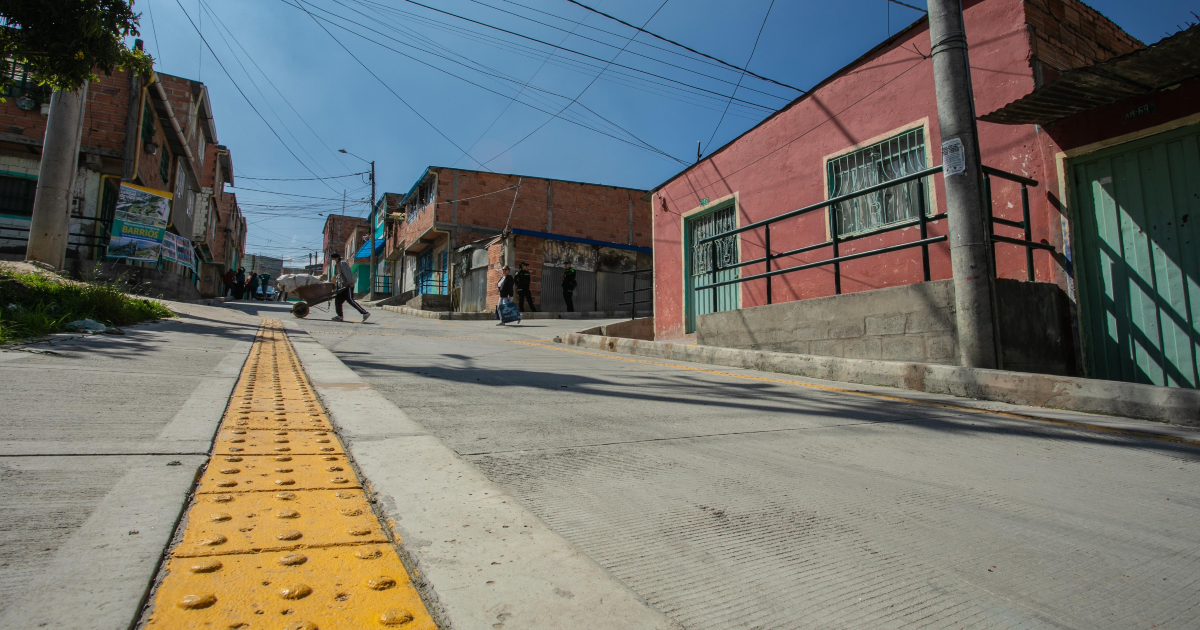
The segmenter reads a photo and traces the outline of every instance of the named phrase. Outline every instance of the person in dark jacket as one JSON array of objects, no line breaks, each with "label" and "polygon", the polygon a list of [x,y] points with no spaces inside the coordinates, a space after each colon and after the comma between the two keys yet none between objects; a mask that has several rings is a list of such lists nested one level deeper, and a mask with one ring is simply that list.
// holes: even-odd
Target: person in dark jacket
[{"label": "person in dark jacket", "polygon": [[247,299],[253,300],[258,299],[258,291],[260,284],[260,278],[258,274],[252,274],[249,277],[247,285],[248,293]]},{"label": "person in dark jacket", "polygon": [[[501,268],[502,276],[497,285],[501,304],[506,300],[511,302],[515,292],[516,284],[515,278],[511,275],[509,266],[505,266]],[[498,303],[497,308],[497,319],[501,318],[499,310],[500,306]],[[497,324],[503,326],[504,322],[502,321]]]},{"label": "person in dark jacket", "polygon": [[234,271],[232,269],[228,269],[222,277],[225,289],[224,296],[232,297],[233,293],[233,287],[235,279]]},{"label": "person in dark jacket", "polygon": [[566,304],[567,312],[574,312],[573,293],[577,286],[576,271],[573,267],[572,263],[568,261],[565,266],[561,283],[563,297]]},{"label": "person in dark jacket", "polygon": [[234,292],[234,299],[239,300],[243,299],[246,284],[246,277],[245,268],[239,267],[235,275]]},{"label": "person in dark jacket", "polygon": [[526,262],[519,263],[519,269],[515,276],[515,285],[517,294],[519,298],[518,308],[524,312],[526,302],[528,299],[529,311],[536,312],[538,310],[534,304],[531,293],[531,276]]}]

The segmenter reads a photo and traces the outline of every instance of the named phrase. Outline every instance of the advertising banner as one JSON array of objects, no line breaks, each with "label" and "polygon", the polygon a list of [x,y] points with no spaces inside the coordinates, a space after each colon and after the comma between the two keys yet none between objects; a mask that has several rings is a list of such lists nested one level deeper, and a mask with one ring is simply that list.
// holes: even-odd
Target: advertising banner
[{"label": "advertising banner", "polygon": [[108,250],[108,257],[154,262],[159,260],[170,214],[171,193],[129,184],[121,183]]},{"label": "advertising banner", "polygon": [[174,262],[181,265],[195,270],[195,261],[192,243],[187,239],[171,233],[166,233],[163,240],[162,247],[162,260],[165,262]]}]

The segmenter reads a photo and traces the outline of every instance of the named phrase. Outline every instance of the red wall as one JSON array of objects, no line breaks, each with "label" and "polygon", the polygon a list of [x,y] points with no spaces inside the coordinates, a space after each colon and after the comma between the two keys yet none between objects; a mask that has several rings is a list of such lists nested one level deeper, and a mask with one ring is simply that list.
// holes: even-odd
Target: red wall
[{"label": "red wall", "polygon": [[[656,335],[660,339],[684,338],[683,216],[698,210],[703,197],[712,201],[737,193],[739,225],[768,218],[826,199],[825,160],[870,140],[878,140],[924,119],[930,166],[940,164],[940,145],[931,60],[923,58],[930,50],[929,32],[922,22],[823,83],[802,99],[662,187],[653,197]],[[987,0],[964,3],[977,112],[990,112],[1029,93],[1034,85],[1024,3],[1019,0]],[[1052,143],[1033,126],[1008,126],[979,123],[984,164],[1039,180],[1043,185],[1031,191],[1034,239],[1055,244],[1061,251],[1062,225],[1052,188],[1057,189]],[[920,250],[915,248],[842,264],[842,292],[849,293],[922,281]],[[773,299],[778,302],[834,295],[833,269],[830,265],[774,278]],[[821,210],[772,227],[772,251],[779,252],[827,240],[827,214]],[[842,244],[842,255],[917,239],[916,227]],[[1021,214],[1019,186],[998,182],[993,196],[997,216],[1018,220]],[[1025,278],[1024,249],[1004,244],[996,247],[1000,277]],[[1066,284],[1061,265],[1044,252],[1035,253],[1037,280]],[[932,280],[950,278],[949,251],[946,242],[930,247]],[[762,257],[762,229],[741,234],[740,255],[743,260]],[[740,284],[742,308],[765,304],[765,281]],[[776,268],[827,259],[831,248],[823,248],[789,259],[778,259]],[[945,211],[940,175],[933,186],[940,213]],[[945,220],[931,225],[930,236],[946,234]],[[1020,237],[1020,230],[998,226],[996,233]],[[762,265],[743,268],[743,276],[762,272]]]}]

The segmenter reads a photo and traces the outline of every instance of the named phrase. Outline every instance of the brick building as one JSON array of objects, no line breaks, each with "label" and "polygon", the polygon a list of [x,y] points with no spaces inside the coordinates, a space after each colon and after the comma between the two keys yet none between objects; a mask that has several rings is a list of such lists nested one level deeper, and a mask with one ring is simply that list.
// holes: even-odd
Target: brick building
[{"label": "brick building", "polygon": [[393,282],[401,296],[446,296],[445,307],[474,313],[495,308],[499,267],[507,263],[515,273],[518,263],[527,262],[532,276],[531,295],[541,309],[553,311],[565,310],[559,286],[564,262],[571,260],[578,271],[579,285],[575,299],[577,311],[616,310],[616,304],[625,301],[624,290],[629,279],[619,272],[650,267],[651,240],[650,212],[642,198],[646,191],[612,186],[430,166],[403,198],[401,212],[389,214],[384,257],[393,263]]},{"label": "brick building", "polygon": [[[923,18],[889,38],[747,132],[653,190],[656,338],[665,340],[692,337],[705,343],[847,358],[959,364],[947,223],[941,173],[917,178],[919,172],[940,166],[941,146],[927,21]],[[1103,299],[1080,300],[1079,286],[1098,272],[1093,250],[1080,251],[1076,232],[1095,233],[1095,219],[1072,190],[1081,148],[1100,134],[1119,134],[1155,117],[1134,112],[1127,121],[1108,119],[1085,140],[1078,125],[1056,122],[1056,117],[1003,121],[984,115],[978,128],[983,163],[994,170],[987,175],[999,364],[1006,369],[1108,377],[1087,358],[1110,345],[1103,334],[1080,334],[1075,323],[1107,313],[1116,321],[1153,318],[1152,300],[1113,307]],[[1163,91],[1162,103],[1186,94],[1181,79],[1131,72],[1118,76],[1108,63],[1150,52],[1136,39],[1079,0],[964,0],[963,6],[976,112],[994,112],[1069,77]],[[1120,378],[1158,384],[1187,383],[1179,374],[1196,371],[1184,359],[1170,379],[1158,367],[1128,370]],[[704,239],[796,211],[773,226],[769,238],[760,226],[713,241]],[[826,200],[906,177],[908,181],[840,203],[826,204]],[[1061,89],[1055,94],[1059,104],[1088,100],[1087,89]],[[1183,120],[1196,113],[1195,101],[1182,100],[1170,109]],[[1150,339],[1148,354],[1167,354],[1162,337]],[[1182,69],[1195,68],[1194,56],[1169,59]],[[1182,310],[1175,314],[1195,331],[1197,321]],[[1174,167],[1191,171],[1191,182],[1200,177],[1181,157]],[[1023,187],[1028,196],[1028,221],[1023,217]],[[1183,216],[1161,228],[1174,233]],[[943,240],[912,247],[920,238]],[[1142,165],[1148,174],[1167,167]]]},{"label": "brick building", "polygon": [[346,252],[347,241],[361,229],[366,231],[368,223],[367,219],[344,215],[331,215],[327,216],[323,229],[323,241],[322,250],[324,267],[322,273],[327,275],[333,253],[338,253],[349,261],[349,257]]},{"label": "brick building", "polygon": [[[219,283],[212,283],[228,266],[236,264],[244,248],[245,224],[233,198],[222,194],[223,183],[232,183],[232,169],[227,149],[218,145],[207,89],[201,82],[154,72],[142,77],[122,70],[88,84],[67,251],[67,269],[78,275],[98,270],[102,277],[124,276],[172,298],[219,292]],[[0,258],[21,260],[24,256],[51,94],[31,81],[20,64],[9,67],[17,78],[0,109]],[[151,189],[171,198],[170,212],[165,231],[180,238],[193,247],[193,264],[183,265],[173,261],[141,261],[111,258],[107,249],[118,195],[122,182]],[[212,257],[213,250],[220,250],[220,259]]]}]

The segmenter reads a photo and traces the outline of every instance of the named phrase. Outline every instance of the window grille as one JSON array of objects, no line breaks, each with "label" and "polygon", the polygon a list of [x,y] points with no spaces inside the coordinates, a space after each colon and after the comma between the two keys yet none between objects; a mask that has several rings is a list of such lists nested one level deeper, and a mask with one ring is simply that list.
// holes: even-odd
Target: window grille
[{"label": "window grille", "polygon": [[170,154],[165,146],[160,148],[161,152],[160,167],[159,173],[164,187],[169,186],[170,176]]},{"label": "window grille", "polygon": [[433,202],[435,191],[436,178],[430,178],[420,184],[407,204],[407,222],[410,223],[417,217],[426,206]]},{"label": "window grille", "polygon": [[0,214],[5,214],[21,216],[31,216],[33,207],[37,183],[37,179],[17,177],[0,176]]},{"label": "window grille", "polygon": [[144,108],[141,133],[143,144],[150,144],[154,142],[156,138],[156,133],[154,121],[155,116],[152,106],[147,98]]},{"label": "window grille", "polygon": [[40,86],[29,71],[27,63],[15,61],[11,56],[0,61],[0,70],[8,86],[0,93],[0,97],[20,98],[27,95],[33,98],[37,103],[43,103],[48,101],[51,90],[44,86]]},{"label": "window grille", "polygon": [[[924,129],[918,128],[903,133],[887,140],[830,160],[827,165],[830,198],[848,194],[926,169]],[[851,235],[918,218],[917,199],[917,181],[915,180],[831,206],[839,236]],[[923,211],[929,212],[928,200]]]}]

